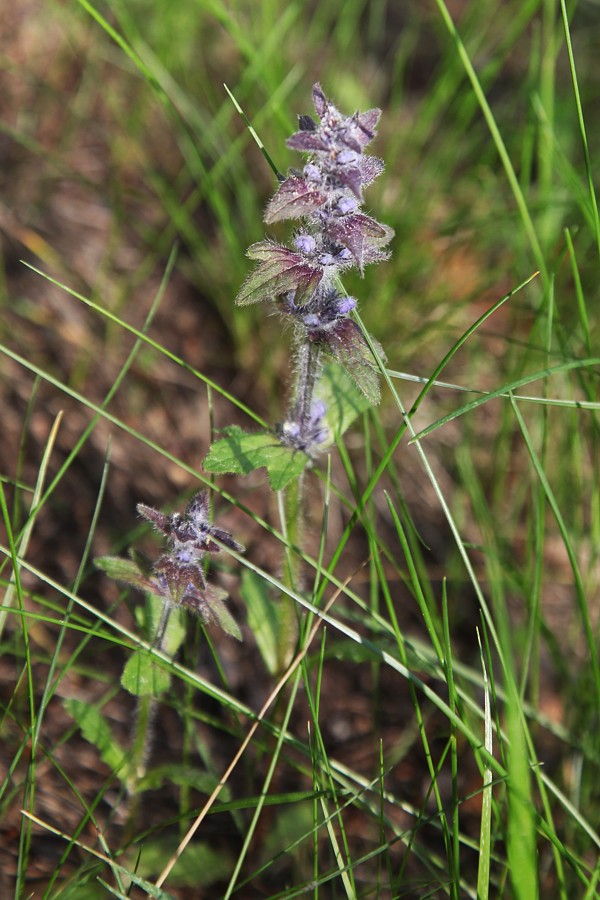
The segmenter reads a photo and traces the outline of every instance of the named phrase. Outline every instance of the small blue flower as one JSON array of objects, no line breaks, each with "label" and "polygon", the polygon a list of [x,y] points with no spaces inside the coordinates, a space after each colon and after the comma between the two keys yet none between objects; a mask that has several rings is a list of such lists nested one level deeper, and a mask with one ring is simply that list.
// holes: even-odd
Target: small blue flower
[{"label": "small blue flower", "polygon": [[314,253],[316,246],[316,241],[311,235],[305,234],[298,234],[293,242],[296,249],[300,252],[307,255]]},{"label": "small blue flower", "polygon": [[337,212],[343,215],[348,214],[356,209],[358,205],[358,201],[353,197],[341,197],[338,201],[336,208]]},{"label": "small blue flower", "polygon": [[325,404],[319,400],[314,400],[311,406],[308,415],[299,421],[294,419],[290,419],[280,424],[277,429],[280,440],[285,445],[312,455],[329,437],[329,429],[325,420],[326,410]]}]

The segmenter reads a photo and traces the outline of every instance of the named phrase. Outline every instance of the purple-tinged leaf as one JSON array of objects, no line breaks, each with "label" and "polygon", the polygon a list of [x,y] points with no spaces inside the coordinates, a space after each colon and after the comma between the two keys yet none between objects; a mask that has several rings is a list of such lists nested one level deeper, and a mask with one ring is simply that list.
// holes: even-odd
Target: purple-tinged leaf
[{"label": "purple-tinged leaf", "polygon": [[364,134],[364,146],[371,142],[375,136],[377,124],[381,115],[381,110],[377,108],[373,108],[362,113],[357,113],[356,118],[356,122],[358,126]]},{"label": "purple-tinged leaf", "polygon": [[170,516],[139,502],[136,507],[138,514],[140,515],[152,523],[156,529],[166,535],[170,534],[171,528],[171,523]]},{"label": "purple-tinged leaf", "polygon": [[287,139],[286,144],[289,148],[302,152],[327,152],[330,147],[330,141],[326,140],[318,130],[313,132],[305,131],[301,131],[297,132]]},{"label": "purple-tinged leaf", "polygon": [[360,161],[360,165],[362,180],[362,184],[366,186],[370,185],[384,170],[384,162],[379,158],[374,156],[364,155]]},{"label": "purple-tinged leaf", "polygon": [[358,165],[354,166],[332,166],[330,170],[340,184],[350,189],[360,201],[362,198],[362,188],[363,180],[361,167]]},{"label": "purple-tinged leaf", "polygon": [[312,331],[308,330],[307,335],[309,339],[320,346],[344,367],[369,402],[373,405],[377,405],[380,400],[379,372],[376,361],[358,325],[351,318],[341,318],[330,325]]},{"label": "purple-tinged leaf", "polygon": [[379,245],[372,243],[364,245],[363,252],[363,265],[366,265],[385,261],[391,256],[390,251],[382,249]]},{"label": "purple-tinged leaf", "polygon": [[330,105],[321,87],[320,83],[316,82],[313,86],[312,96],[313,98],[313,103],[318,116],[322,118]]},{"label": "purple-tinged leaf", "polygon": [[184,514],[185,518],[189,519],[198,525],[208,523],[210,508],[210,496],[208,490],[202,490],[193,496],[187,505]]},{"label": "purple-tinged leaf", "polygon": [[[354,125],[350,120],[346,126],[339,129],[339,133],[337,137],[338,143],[348,148],[348,152],[352,152],[359,155],[362,151],[362,134]],[[343,159],[338,161],[343,165]]]},{"label": "purple-tinged leaf", "polygon": [[288,178],[282,183],[274,196],[267,205],[264,216],[265,223],[270,224],[277,221],[306,216],[313,212],[324,204],[327,197],[326,193],[304,178],[299,176],[293,176]]},{"label": "purple-tinged leaf", "polygon": [[260,260],[259,265],[248,277],[242,286],[236,299],[237,305],[246,305],[255,302],[273,300],[290,291],[295,291],[296,301],[300,302],[313,294],[323,276],[323,270],[309,264],[303,256],[283,246],[266,241],[253,244],[246,253],[251,258]]},{"label": "purple-tinged leaf", "polygon": [[336,242],[348,248],[351,252],[362,273],[365,262],[374,261],[371,257],[373,248],[379,248],[385,246],[392,238],[394,234],[393,230],[363,213],[354,213],[330,219],[327,223],[326,230],[329,237]]},{"label": "purple-tinged leaf", "polygon": [[373,139],[375,135],[375,127],[380,115],[380,110],[374,109],[363,113],[356,113],[351,117],[344,119],[338,127],[338,139],[340,143],[358,153],[362,153],[364,149]]},{"label": "purple-tinged leaf", "polygon": [[178,601],[178,605],[185,607],[187,609],[200,615],[204,623],[208,623],[211,621],[210,610],[210,604],[213,599],[221,600],[227,597],[227,593],[223,590],[212,585],[208,585],[203,588],[198,588],[190,584],[188,590],[184,592]]}]

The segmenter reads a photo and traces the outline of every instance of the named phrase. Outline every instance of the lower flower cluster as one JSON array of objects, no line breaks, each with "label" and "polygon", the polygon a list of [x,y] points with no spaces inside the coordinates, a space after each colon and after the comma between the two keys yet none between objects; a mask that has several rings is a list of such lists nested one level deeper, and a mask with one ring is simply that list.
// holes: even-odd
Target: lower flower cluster
[{"label": "lower flower cluster", "polygon": [[209,522],[209,491],[201,491],[190,500],[183,514],[176,513],[166,514],[144,504],[138,504],[137,511],[167,539],[164,551],[154,563],[133,552],[130,559],[104,557],[96,560],[97,565],[113,578],[161,599],[167,607],[184,608],[198,615],[205,624],[216,624],[229,634],[241,640],[241,633],[239,627],[225,605],[226,591],[208,583],[205,574],[205,555],[219,553],[222,547],[243,553],[244,547],[234,540],[229,532]]},{"label": "lower flower cluster", "polygon": [[215,610],[226,596],[226,592],[207,583],[204,571],[203,561],[206,553],[217,553],[221,550],[218,541],[225,546],[241,553],[244,548],[234,540],[229,532],[209,523],[209,491],[202,491],[194,496],[188,504],[183,515],[178,513],[166,514],[140,503],[136,510],[167,538],[167,548],[152,567],[152,580],[155,593],[168,603],[186,608],[198,614],[205,623],[213,621],[219,625],[219,617]]}]

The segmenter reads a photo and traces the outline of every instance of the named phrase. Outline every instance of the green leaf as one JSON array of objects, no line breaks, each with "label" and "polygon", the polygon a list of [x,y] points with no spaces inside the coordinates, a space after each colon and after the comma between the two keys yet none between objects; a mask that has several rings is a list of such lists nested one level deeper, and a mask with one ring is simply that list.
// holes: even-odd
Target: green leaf
[{"label": "green leaf", "polygon": [[124,689],[136,696],[158,696],[169,688],[171,680],[170,673],[161,668],[153,659],[151,654],[146,650],[136,650],[129,659],[126,664],[121,677],[121,683]]},{"label": "green leaf", "polygon": [[[241,631],[236,621],[225,605],[223,601],[213,593],[210,599],[210,610],[211,616],[216,622],[226,633],[240,641],[243,640]],[[223,591],[225,597],[228,595]]]},{"label": "green leaf", "polygon": [[[157,900],[175,900],[174,895],[161,888],[157,888],[153,883],[144,879],[138,874],[119,864],[112,860],[110,865],[112,870],[121,874],[122,878],[130,880],[134,884],[144,890],[146,895]],[[124,900],[124,894],[98,876],[98,883],[110,894],[118,898],[118,900]],[[130,896],[128,892],[127,896]]]},{"label": "green leaf", "polygon": [[254,434],[247,433],[237,426],[230,426],[224,430],[226,436],[213,443],[203,465],[207,472],[238,474],[245,475],[258,468],[263,467],[267,469],[270,485],[273,490],[282,490],[295,478],[299,476],[310,460],[305,453],[282,445],[274,434],[269,432],[262,432]]},{"label": "green leaf", "polygon": [[76,722],[86,740],[97,748],[103,761],[113,772],[117,773],[122,781],[126,781],[127,773],[123,771],[127,754],[115,739],[106,720],[97,708],[77,699],[65,699],[64,707],[68,713]]},{"label": "green leaf", "polygon": [[[165,784],[172,784],[181,787],[190,787],[205,795],[209,795],[219,782],[219,778],[215,774],[200,768],[180,763],[169,763],[164,765],[154,767],[148,770],[138,783],[137,787],[140,792],[148,790],[158,790]],[[231,798],[229,790],[226,785],[219,794],[222,801],[227,801]]]},{"label": "green leaf", "polygon": [[118,581],[132,586],[146,593],[155,591],[151,580],[141,570],[137,562],[131,559],[107,556],[94,559],[95,565],[110,577]]},{"label": "green leaf", "polygon": [[241,581],[240,593],[247,607],[249,624],[266,667],[271,674],[275,674],[279,667],[279,655],[278,650],[280,637],[279,604],[270,596],[267,584],[254,572],[244,568]]},{"label": "green leaf", "polygon": [[[201,889],[230,877],[235,861],[231,852],[225,846],[214,849],[202,842],[195,842],[193,853],[185,853],[181,855],[169,876],[169,884],[173,887],[181,886],[189,888],[192,884],[194,897],[207,895]],[[162,869],[176,850],[176,843],[162,837],[158,839],[145,838],[139,857],[137,871],[143,876],[150,878],[156,877],[156,873]],[[221,892],[212,892],[210,896],[219,896]]]},{"label": "green leaf", "polygon": [[326,415],[327,421],[334,437],[338,437],[342,435],[359,415],[370,408],[371,404],[365,395],[357,387],[345,369],[333,362],[324,367],[318,385],[316,393],[325,404],[327,409]]}]

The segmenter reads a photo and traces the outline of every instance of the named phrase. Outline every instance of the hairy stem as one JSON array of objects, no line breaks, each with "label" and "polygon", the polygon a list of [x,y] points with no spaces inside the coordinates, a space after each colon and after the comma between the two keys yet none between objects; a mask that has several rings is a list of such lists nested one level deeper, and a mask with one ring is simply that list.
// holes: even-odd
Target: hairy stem
[{"label": "hairy stem", "polygon": [[303,433],[309,420],[315,387],[317,382],[320,366],[320,348],[310,341],[305,341],[300,346],[298,353],[298,367],[294,401],[291,419],[297,423]]}]

